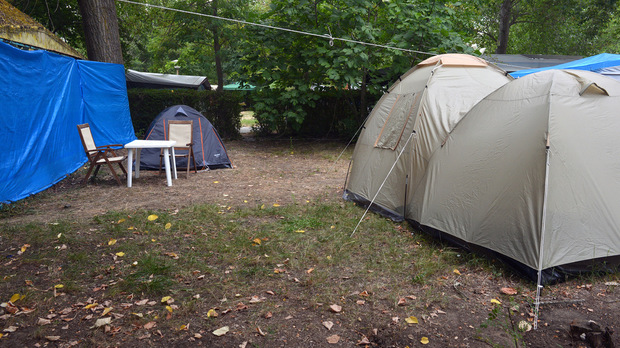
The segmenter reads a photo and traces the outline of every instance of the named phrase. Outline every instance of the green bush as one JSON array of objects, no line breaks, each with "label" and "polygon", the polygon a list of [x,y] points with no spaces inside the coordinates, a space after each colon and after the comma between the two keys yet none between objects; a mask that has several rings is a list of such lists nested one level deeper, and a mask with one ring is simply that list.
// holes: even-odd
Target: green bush
[{"label": "green bush", "polygon": [[222,138],[235,138],[239,137],[242,103],[242,95],[238,93],[207,91],[181,90],[129,89],[128,93],[130,110],[135,133],[139,138],[143,138],[149,126],[156,116],[167,107],[175,105],[188,105],[201,113],[211,122]]},{"label": "green bush", "polygon": [[367,95],[367,110],[361,112],[361,96],[359,90],[347,90],[327,89],[310,91],[305,93],[300,93],[293,89],[278,90],[270,89],[264,89],[253,94],[253,104],[259,131],[263,134],[271,134],[325,138],[349,138],[353,136],[361,123],[380,97],[375,95]]}]

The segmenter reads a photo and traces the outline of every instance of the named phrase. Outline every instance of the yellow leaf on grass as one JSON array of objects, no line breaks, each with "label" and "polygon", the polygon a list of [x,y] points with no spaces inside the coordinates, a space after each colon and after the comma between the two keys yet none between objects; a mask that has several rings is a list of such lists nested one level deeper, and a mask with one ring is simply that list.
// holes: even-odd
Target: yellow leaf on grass
[{"label": "yellow leaf on grass", "polygon": [[263,203],[260,208],[261,210],[264,209],[265,209],[265,205]]},{"label": "yellow leaf on grass", "polygon": [[126,254],[123,252],[118,252],[117,251],[116,256],[121,257],[122,257]]},{"label": "yellow leaf on grass", "polygon": [[212,182],[216,184],[220,182],[218,181],[214,181],[215,182]]},{"label": "yellow leaf on grass", "polygon": [[119,224],[127,220],[123,218],[119,220],[118,221],[117,223]]},{"label": "yellow leaf on grass", "polygon": [[502,303],[500,301],[496,299],[492,299],[491,302],[491,303],[495,304],[499,304],[498,305]]},{"label": "yellow leaf on grass", "polygon": [[210,309],[207,314],[207,317],[217,317],[218,315],[216,311],[214,310],[216,309]]},{"label": "yellow leaf on grass", "polygon": [[171,306],[167,306],[165,307],[171,314],[173,311],[173,310]]},{"label": "yellow leaf on grass", "polygon": [[154,221],[158,219],[158,216],[154,214],[150,215],[146,218],[150,221]]},{"label": "yellow leaf on grass", "polygon": [[94,307],[98,306],[98,303],[94,303],[87,305],[83,308],[86,309],[90,309]]},{"label": "yellow leaf on grass", "polygon": [[4,335],[5,334],[0,333],[0,337],[1,339]]},{"label": "yellow leaf on grass", "polygon": [[458,269],[454,269],[453,272],[454,273],[458,275],[461,275],[460,271]]},{"label": "yellow leaf on grass", "polygon": [[117,241],[117,240],[112,238],[108,241],[108,245],[110,245],[110,246],[115,244]]},{"label": "yellow leaf on grass", "polygon": [[276,203],[274,203],[273,206],[275,207],[279,207],[280,205]]},{"label": "yellow leaf on grass", "polygon": [[154,239],[151,239],[152,242],[156,242],[156,239],[152,238]]},{"label": "yellow leaf on grass", "polygon": [[62,284],[58,284],[54,286],[54,288],[59,289],[64,287],[64,285]]},{"label": "yellow leaf on grass", "polygon": [[171,223],[170,222],[165,225],[165,229],[170,229],[171,227]]},{"label": "yellow leaf on grass", "polygon": [[22,253],[26,251],[30,246],[29,244],[25,244],[21,247],[21,251]]},{"label": "yellow leaf on grass", "polygon": [[429,339],[426,337],[422,337],[420,342],[425,345],[429,343]]},{"label": "yellow leaf on grass", "polygon": [[407,318],[406,317],[405,321],[410,324],[417,324],[419,323],[417,318],[415,316],[411,316]]},{"label": "yellow leaf on grass", "polygon": [[162,303],[168,303],[168,301],[169,301],[173,298],[170,296],[164,296],[166,297],[162,297],[161,302]]},{"label": "yellow leaf on grass", "polygon": [[253,240],[253,244],[254,243],[257,245],[261,245],[261,241],[260,238],[256,238]]},{"label": "yellow leaf on grass", "polygon": [[305,230],[297,230],[294,232],[299,233],[305,233]]},{"label": "yellow leaf on grass", "polygon": [[14,303],[20,299],[21,298],[20,294],[15,294],[11,297],[10,302]]},{"label": "yellow leaf on grass", "polygon": [[111,312],[111,309],[112,311],[113,307],[106,307],[102,313],[101,316],[104,316]]}]

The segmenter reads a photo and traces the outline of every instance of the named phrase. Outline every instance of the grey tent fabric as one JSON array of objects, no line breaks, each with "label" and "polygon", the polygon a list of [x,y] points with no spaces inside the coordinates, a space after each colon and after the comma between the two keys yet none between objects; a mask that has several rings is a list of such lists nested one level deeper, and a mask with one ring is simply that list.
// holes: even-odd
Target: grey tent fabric
[{"label": "grey tent fabric", "polygon": [[593,72],[573,70],[549,70],[526,76],[502,86],[479,102],[453,129],[443,145],[434,152],[423,178],[414,193],[407,216],[422,226],[438,231],[472,246],[489,250],[530,269],[529,274],[565,266],[586,265],[582,270],[620,266],[620,160],[620,82]]},{"label": "grey tent fabric", "polygon": [[[173,120],[193,120],[193,134],[194,144],[193,149],[195,157],[197,169],[203,169],[232,168],[232,164],[219,135],[208,119],[196,110],[186,105],[175,105],[164,110],[153,120],[147,131],[145,139],[150,140],[165,140],[167,136],[168,121]],[[141,159],[140,163],[141,169],[159,169],[160,159],[160,149],[143,149],[141,152]],[[187,166],[187,158],[179,158],[177,161],[177,167],[183,167]]]},{"label": "grey tent fabric", "polygon": [[469,109],[488,94],[513,79],[505,72],[477,57],[461,54],[446,54],[433,57],[423,61],[400,78],[377,103],[365,124],[354,151],[349,177],[344,195],[345,199],[367,204],[377,195],[373,203],[372,209],[395,220],[401,220],[405,217],[406,203],[425,172],[426,164],[434,150],[439,146],[453,127]]},{"label": "grey tent fabric", "polygon": [[200,76],[180,75],[156,73],[145,72],[141,72],[127,68],[126,74],[127,88],[134,88],[167,89],[183,88],[186,89],[207,90],[211,90],[211,86],[206,76]]}]

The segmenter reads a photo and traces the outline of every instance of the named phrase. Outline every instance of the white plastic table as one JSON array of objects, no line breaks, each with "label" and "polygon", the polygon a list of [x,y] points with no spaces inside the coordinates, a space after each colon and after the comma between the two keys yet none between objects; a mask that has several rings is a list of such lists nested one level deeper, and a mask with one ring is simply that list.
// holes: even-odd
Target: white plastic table
[{"label": "white plastic table", "polygon": [[135,140],[123,146],[128,150],[128,164],[127,187],[132,187],[132,178],[133,162],[134,152],[136,158],[135,177],[139,179],[140,165],[140,150],[144,148],[159,148],[164,150],[164,159],[167,182],[167,186],[172,186],[170,163],[170,152],[172,155],[174,178],[177,179],[176,161],[174,159],[175,152],[174,151],[174,146],[176,145],[176,141],[166,140]]}]

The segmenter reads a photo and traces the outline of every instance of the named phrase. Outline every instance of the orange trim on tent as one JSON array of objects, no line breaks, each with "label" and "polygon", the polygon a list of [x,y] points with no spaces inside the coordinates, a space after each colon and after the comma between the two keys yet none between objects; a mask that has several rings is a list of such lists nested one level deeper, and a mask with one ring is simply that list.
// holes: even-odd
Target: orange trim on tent
[{"label": "orange trim on tent", "polygon": [[204,144],[203,137],[202,127],[202,123],[200,118],[198,118],[199,124],[200,133],[200,137],[202,153],[202,163],[204,164],[206,163],[205,156]]},{"label": "orange trim on tent", "polygon": [[221,140],[215,131],[215,128],[212,127],[212,131],[222,147],[223,151],[224,150],[227,157],[230,162],[231,166],[231,168],[234,168],[234,165],[231,158],[228,155],[226,149],[221,141]]}]

